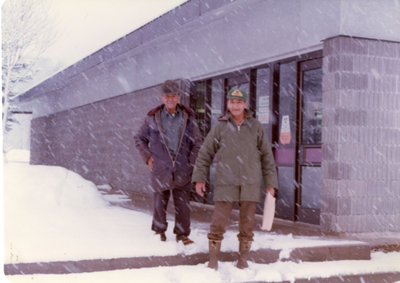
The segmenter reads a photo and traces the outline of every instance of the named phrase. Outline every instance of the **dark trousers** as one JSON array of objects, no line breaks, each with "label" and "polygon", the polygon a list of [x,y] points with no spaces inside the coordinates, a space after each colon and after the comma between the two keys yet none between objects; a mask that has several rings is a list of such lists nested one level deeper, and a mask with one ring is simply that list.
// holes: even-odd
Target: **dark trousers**
[{"label": "dark trousers", "polygon": [[[212,222],[210,228],[210,232],[208,235],[209,240],[221,241],[225,232],[225,228],[229,220],[231,212],[235,204],[235,202],[216,201],[214,210],[212,218]],[[238,235],[239,241],[253,241],[253,237],[254,235],[253,231],[255,223],[255,213],[257,205],[257,202],[241,201],[243,202],[238,202],[240,211],[239,224],[239,233]]]},{"label": "dark trousers", "polygon": [[166,231],[168,225],[166,217],[167,213],[167,208],[169,199],[172,191],[175,210],[175,224],[173,232],[177,235],[183,235],[188,236],[190,233],[190,191],[185,190],[181,189],[174,189],[161,192],[155,192],[153,202],[153,215],[152,230],[157,233],[161,233]]}]

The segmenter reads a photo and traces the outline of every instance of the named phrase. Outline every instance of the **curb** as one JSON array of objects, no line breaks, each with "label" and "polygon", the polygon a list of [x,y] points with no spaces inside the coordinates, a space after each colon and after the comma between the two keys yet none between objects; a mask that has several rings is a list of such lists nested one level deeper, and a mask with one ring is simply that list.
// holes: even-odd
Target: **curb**
[{"label": "curb", "polygon": [[[208,262],[208,253],[199,253],[190,255],[181,254],[169,256],[155,256],[103,259],[93,259],[73,261],[37,262],[27,263],[5,264],[4,269],[5,275],[29,274],[63,274],[102,271],[106,271],[122,269],[166,266],[189,265],[195,265]],[[265,264],[280,261],[293,261],[297,262],[304,261],[310,261],[314,262],[321,261],[330,261],[347,259],[350,260],[370,260],[370,249],[368,245],[360,244],[348,245],[326,246],[296,248],[292,250],[289,258],[280,259],[281,250],[265,249],[250,251],[249,260],[257,263],[261,263]],[[232,262],[236,261],[238,256],[237,252],[220,252],[220,261],[227,261]]]}]

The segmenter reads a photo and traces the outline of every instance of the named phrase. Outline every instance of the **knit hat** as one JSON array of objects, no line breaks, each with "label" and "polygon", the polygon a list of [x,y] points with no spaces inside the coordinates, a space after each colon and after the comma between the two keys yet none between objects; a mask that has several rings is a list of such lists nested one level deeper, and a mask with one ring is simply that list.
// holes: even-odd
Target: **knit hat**
[{"label": "knit hat", "polygon": [[246,92],[235,87],[228,92],[227,99],[239,99],[245,101],[247,101],[247,94]]}]

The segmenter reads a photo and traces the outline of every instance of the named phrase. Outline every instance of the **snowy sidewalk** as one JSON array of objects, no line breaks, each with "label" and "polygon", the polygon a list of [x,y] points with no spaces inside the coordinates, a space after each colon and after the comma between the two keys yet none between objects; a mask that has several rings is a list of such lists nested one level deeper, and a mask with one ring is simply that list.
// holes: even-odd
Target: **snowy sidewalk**
[{"label": "snowy sidewalk", "polygon": [[[337,237],[322,235],[315,227],[295,225],[306,229],[296,230],[287,223],[277,220],[271,234],[255,230],[255,239],[252,249],[250,267],[247,271],[240,271],[233,266],[237,256],[237,218],[233,212],[232,221],[222,244],[221,267],[217,272],[210,270],[206,267],[208,247],[207,235],[212,206],[193,204],[192,217],[193,221],[191,238],[195,241],[195,245],[185,246],[176,242],[173,233],[173,216],[169,215],[169,228],[167,232],[167,241],[163,242],[150,230],[151,214],[148,209],[151,199],[144,197],[135,197],[135,202],[122,201],[110,206],[109,199],[121,198],[114,196],[101,196],[94,184],[83,179],[78,175],[61,167],[47,166],[33,166],[26,164],[9,164],[5,167],[4,204],[5,211],[4,266],[5,274],[34,274],[29,276],[23,275],[12,275],[13,280],[37,278],[44,279],[38,273],[59,274],[71,278],[72,274],[83,274],[74,276],[94,276],[93,282],[104,276],[103,272],[111,272],[135,274],[145,273],[147,277],[162,276],[166,271],[170,277],[172,269],[179,275],[183,269],[189,273],[194,272],[201,282],[205,275],[215,279],[208,282],[229,282],[229,278],[236,282],[262,280],[286,281],[291,278],[311,278],[330,276],[336,274],[346,275],[368,273],[373,273],[377,276],[393,273],[397,276],[400,271],[398,264],[400,257],[399,253],[394,252],[386,254],[379,252],[371,253],[368,243]],[[181,282],[174,279],[158,282]],[[319,269],[325,265],[330,271]],[[131,269],[124,273],[121,269]],[[167,272],[162,266],[168,267]]]},{"label": "snowy sidewalk", "polygon": [[[60,274],[162,266],[195,265],[208,262],[208,245],[207,236],[209,221],[212,211],[212,206],[192,203],[192,215],[193,221],[191,238],[195,240],[195,244],[190,246],[184,246],[175,242],[172,232],[173,216],[173,203],[169,207],[168,220],[170,224],[167,232],[168,240],[164,243],[150,231],[151,216],[149,210],[151,203],[151,197],[139,195],[131,196],[134,202],[121,195],[114,195],[106,194],[101,197],[114,205],[103,210],[96,206],[85,212],[86,216],[77,221],[71,220],[80,213],[79,204],[75,204],[75,211],[62,212],[71,219],[61,223],[53,219],[53,230],[64,231],[62,236],[56,234],[57,242],[52,242],[42,236],[37,238],[47,241],[44,243],[39,243],[39,247],[47,245],[45,254],[42,250],[34,250],[37,245],[24,248],[31,251],[18,259],[10,258],[10,263],[5,265],[5,271],[6,275],[47,273]],[[281,231],[267,233],[260,231],[255,231],[255,240],[249,257],[253,263],[267,264],[280,261],[305,262],[316,262],[340,260],[370,260],[370,247],[363,242],[325,237],[321,237],[320,232],[311,226],[306,226],[303,234],[299,231],[294,231],[299,235],[295,236],[291,233],[282,233],[282,228],[289,231],[284,222],[277,220],[275,230]],[[221,261],[234,262],[237,258],[237,212],[233,211],[231,222],[222,245]],[[102,226],[86,227],[82,223],[98,222],[97,217],[102,221]],[[75,238],[73,245],[68,245],[68,241]],[[39,223],[31,228],[37,228],[43,226]],[[77,231],[80,237],[70,232]],[[257,216],[257,223],[262,220]],[[55,227],[56,223],[63,226]],[[53,213],[58,210],[53,207]],[[69,200],[75,199],[70,195]]]}]

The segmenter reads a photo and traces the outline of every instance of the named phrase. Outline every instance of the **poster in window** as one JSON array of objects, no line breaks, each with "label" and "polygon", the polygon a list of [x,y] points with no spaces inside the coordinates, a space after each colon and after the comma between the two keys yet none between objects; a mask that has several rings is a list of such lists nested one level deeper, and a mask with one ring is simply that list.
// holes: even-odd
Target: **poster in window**
[{"label": "poster in window", "polygon": [[281,144],[290,144],[291,140],[290,122],[289,115],[283,115],[282,118],[280,133],[280,140]]},{"label": "poster in window", "polygon": [[268,124],[269,122],[269,96],[267,95],[268,96],[263,96],[259,97],[258,102],[259,109],[258,114],[258,120],[263,124]]}]

